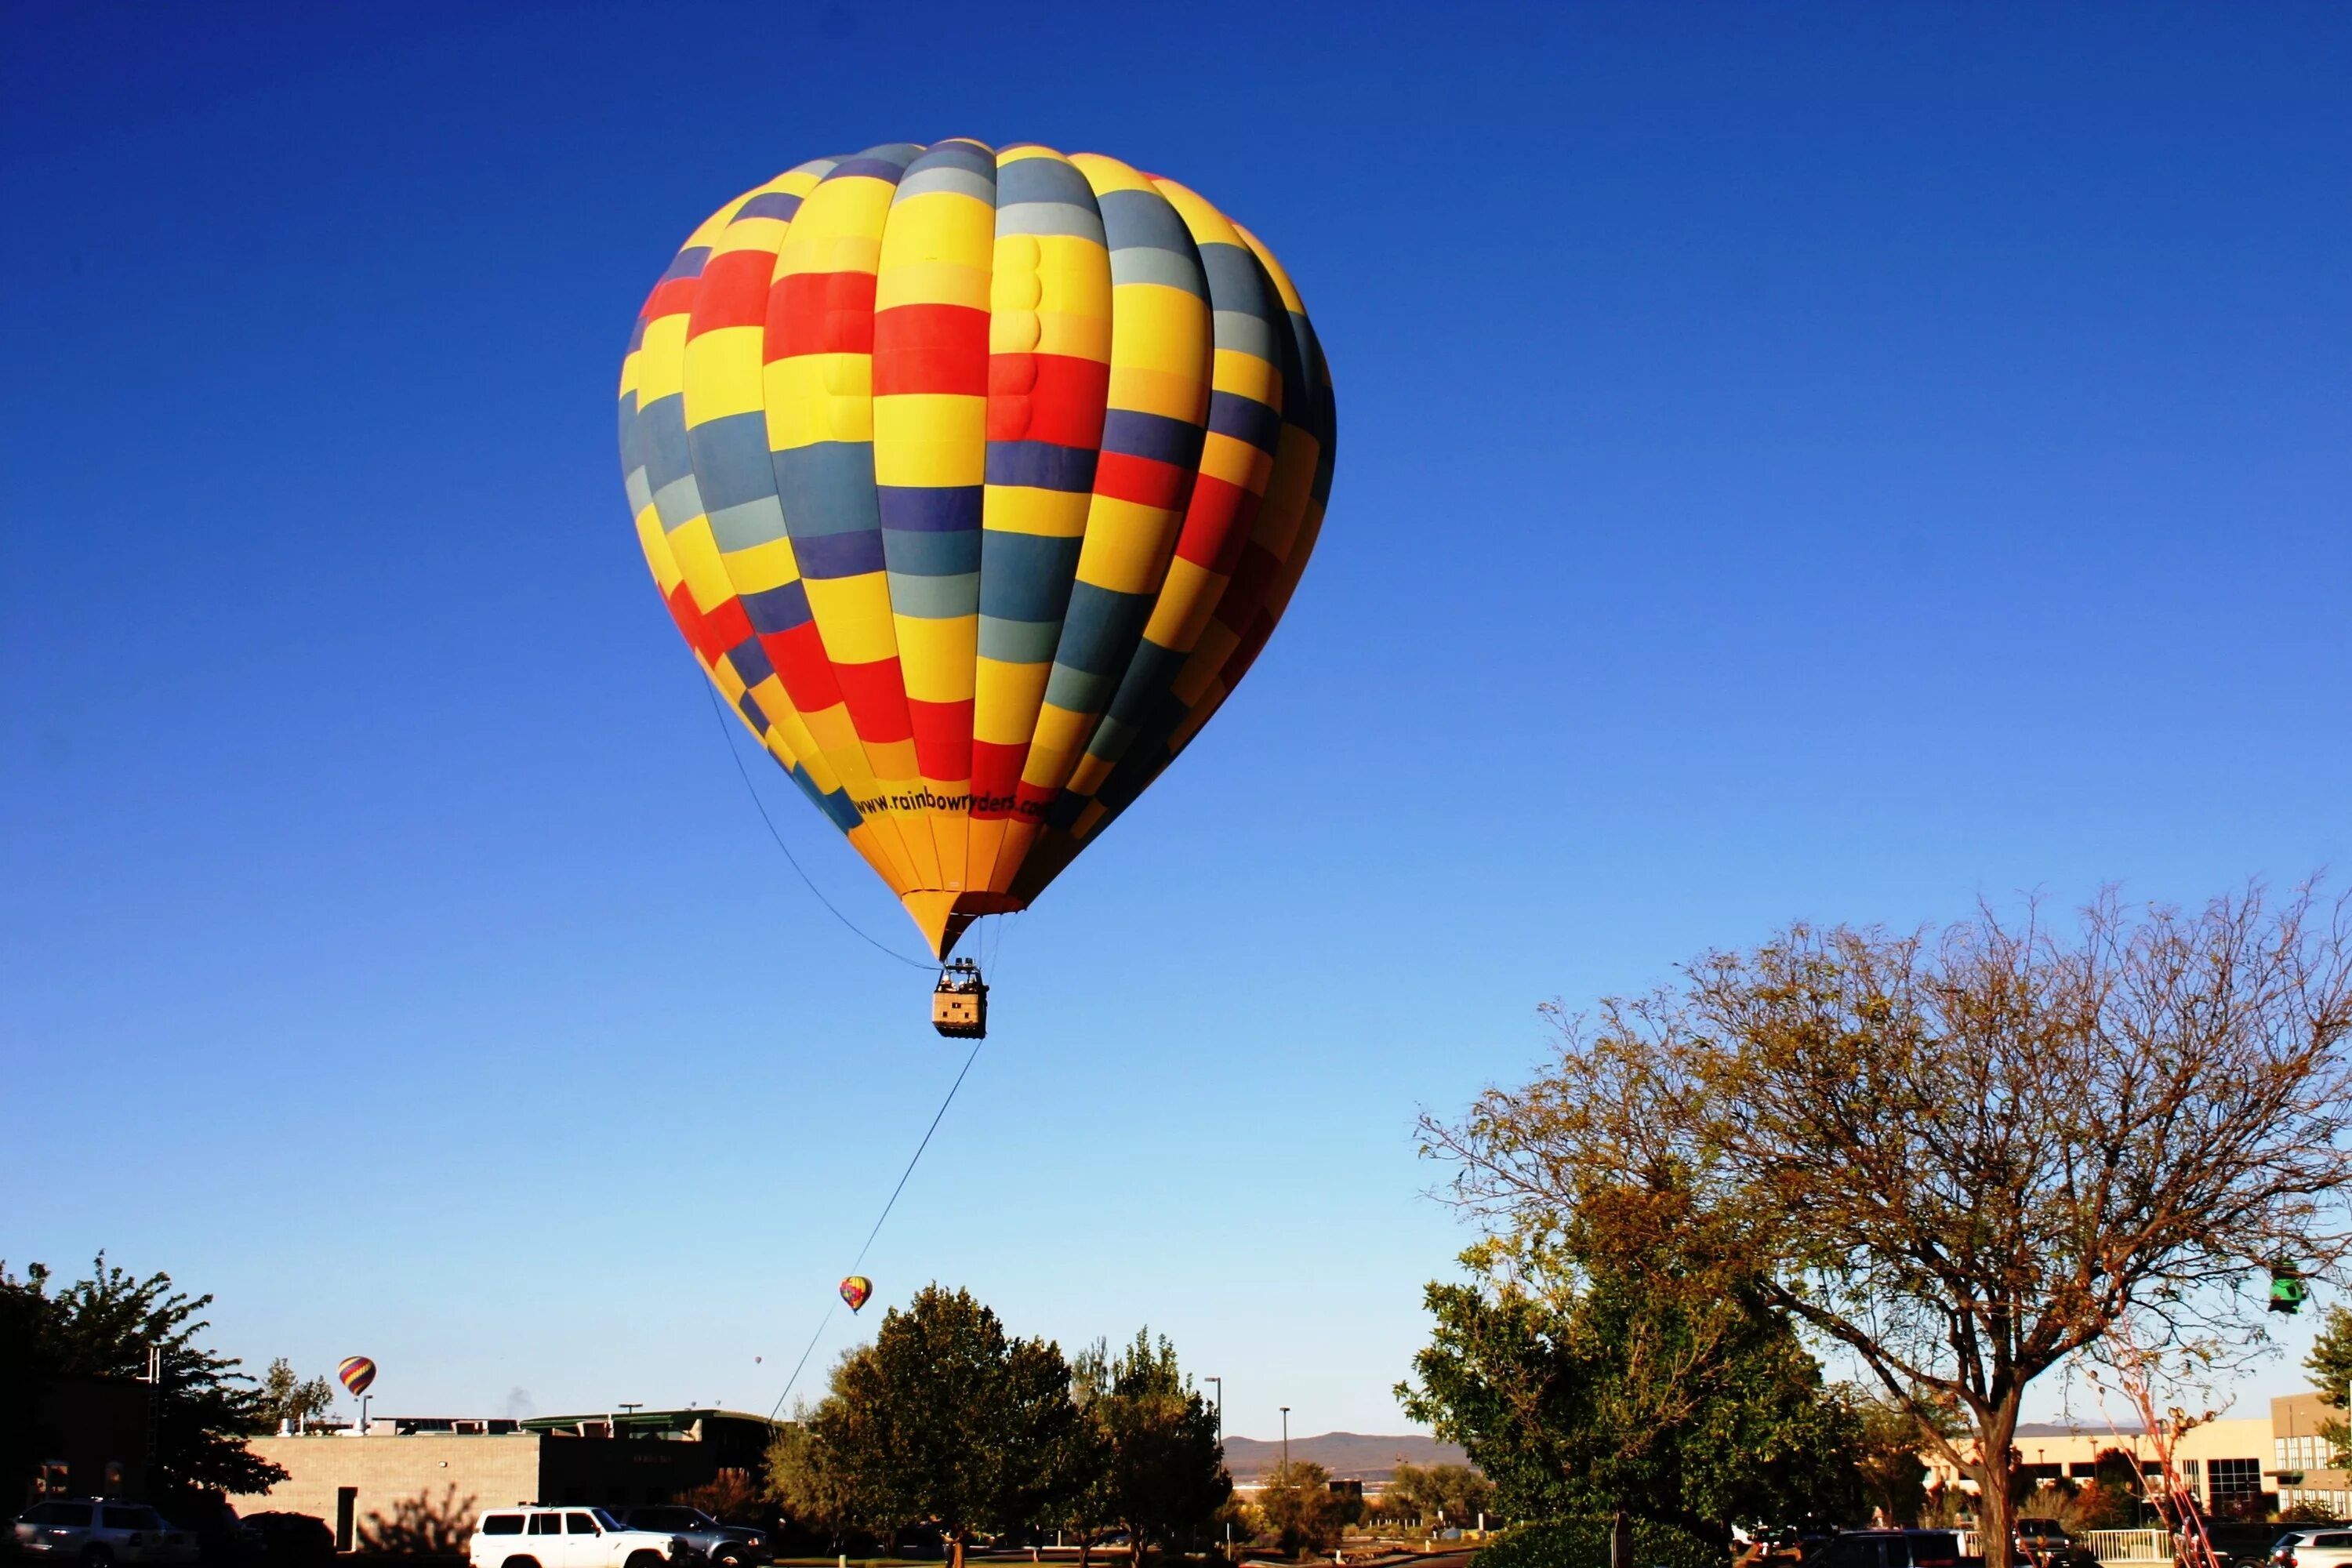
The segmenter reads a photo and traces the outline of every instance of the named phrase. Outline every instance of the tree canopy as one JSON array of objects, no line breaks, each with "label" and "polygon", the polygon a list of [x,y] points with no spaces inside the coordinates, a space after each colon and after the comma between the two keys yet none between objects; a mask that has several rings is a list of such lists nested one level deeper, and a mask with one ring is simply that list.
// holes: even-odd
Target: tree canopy
[{"label": "tree canopy", "polygon": [[887,1311],[873,1343],[846,1354],[834,1372],[831,1392],[808,1424],[824,1454],[823,1465],[869,1527],[888,1531],[935,1523],[949,1541],[957,1568],[972,1532],[1008,1531],[1050,1521],[1071,1483],[1072,1455],[1082,1436],[1067,1364],[1052,1342],[1010,1337],[993,1312],[966,1292],[932,1286],[919,1291],[909,1307]]},{"label": "tree canopy", "polygon": [[1431,1284],[1426,1300],[1436,1321],[1432,1342],[1414,1360],[1418,1382],[1399,1387],[1406,1412],[1462,1446],[1495,1485],[1502,1510],[1515,1518],[1559,1518],[1627,1511],[1725,1539],[1733,1522],[1832,1511],[1851,1500],[1856,1434],[1853,1416],[1829,1392],[1787,1317],[1766,1303],[1759,1284],[1690,1256],[1666,1286],[1591,1243],[1592,1231],[1580,1226],[1569,1248],[1517,1257],[1504,1269],[1494,1248],[1473,1248],[1465,1260],[1486,1277],[1475,1284]]},{"label": "tree canopy", "polygon": [[1180,1369],[1173,1346],[1164,1335],[1154,1342],[1147,1327],[1114,1355],[1101,1341],[1073,1360],[1073,1393],[1086,1428],[1077,1446],[1076,1497],[1082,1527],[1096,1521],[1113,1522],[1128,1531],[1139,1555],[1155,1542],[1181,1547],[1201,1543],[1233,1489],[1223,1462],[1214,1411]]},{"label": "tree canopy", "polygon": [[264,1374],[257,1396],[261,1425],[258,1430],[272,1430],[281,1422],[299,1422],[321,1417],[331,1409],[334,1402],[333,1385],[323,1375],[302,1380],[285,1357],[273,1358]]},{"label": "tree canopy", "polygon": [[[2352,937],[2343,904],[2323,905],[2308,887],[2276,901],[2256,887],[2193,910],[2129,910],[2111,892],[2091,904],[2074,931],[1986,911],[1937,931],[1793,926],[1755,950],[1703,955],[1672,989],[1604,1004],[1590,1020],[1560,1015],[1560,1058],[1524,1089],[1490,1090],[1459,1125],[1425,1122],[1431,1147],[1457,1163],[1453,1194],[1463,1206],[1524,1247],[1547,1246],[1597,1190],[1682,1193],[1716,1243],[1746,1256],[1771,1304],[1851,1352],[1982,1489],[1988,1534],[1999,1539],[2012,1519],[2006,1470],[2023,1390],[2037,1376],[2133,1324],[2138,1343],[2262,1333],[2262,1297],[2243,1289],[2281,1255],[2327,1269],[2347,1250],[2339,1198],[2352,1173]],[[1958,1445],[1935,1433],[1937,1412],[1964,1418],[1971,1440]]]},{"label": "tree canopy", "polygon": [[248,1451],[245,1438],[262,1425],[262,1401],[236,1359],[219,1355],[199,1343],[211,1323],[200,1316],[214,1297],[187,1295],[163,1271],[140,1279],[109,1262],[101,1252],[88,1277],[52,1293],[50,1270],[30,1264],[21,1280],[0,1264],[0,1423],[8,1461],[20,1475],[40,1458],[42,1407],[54,1379],[75,1377],[146,1378],[151,1349],[161,1355],[150,1492],[163,1499],[206,1491],[242,1493],[264,1490],[288,1473]]}]

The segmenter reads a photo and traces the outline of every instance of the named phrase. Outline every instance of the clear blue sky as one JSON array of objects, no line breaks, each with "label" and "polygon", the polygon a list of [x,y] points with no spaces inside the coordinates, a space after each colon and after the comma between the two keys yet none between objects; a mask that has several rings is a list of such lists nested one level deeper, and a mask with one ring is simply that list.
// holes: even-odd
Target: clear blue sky
[{"label": "clear blue sky", "polygon": [[[76,1267],[97,1249],[219,1293],[218,1340],[250,1361],[375,1356],[382,1409],[455,1413],[701,1400],[766,1409],[961,1058],[923,1024],[923,983],[835,926],[766,840],[633,541],[614,451],[614,384],[633,311],[686,231],[720,201],[806,157],[957,134],[1105,151],[1189,182],[1268,239],[1302,286],[1334,363],[1342,439],[1329,524],[1288,618],[1246,686],[1179,767],[1005,938],[988,1047],[866,1266],[887,1304],[930,1278],[970,1286],[1019,1330],[1073,1341],[1165,1328],[1193,1371],[1224,1375],[1231,1431],[1393,1429],[1391,1388],[1423,1334],[1418,1291],[1467,1238],[1423,1192],[1412,1121],[1538,1059],[1537,1003],[1647,986],[1703,946],[1752,941],[1791,916],[1915,923],[2032,889],[2183,898],[2352,859],[2347,590],[2352,584],[2352,13],[2337,5],[1334,7],[14,5],[1,20],[7,555],[0,577],[0,1257]],[[897,905],[778,776],[761,784],[818,881],[862,923],[912,948]]]}]

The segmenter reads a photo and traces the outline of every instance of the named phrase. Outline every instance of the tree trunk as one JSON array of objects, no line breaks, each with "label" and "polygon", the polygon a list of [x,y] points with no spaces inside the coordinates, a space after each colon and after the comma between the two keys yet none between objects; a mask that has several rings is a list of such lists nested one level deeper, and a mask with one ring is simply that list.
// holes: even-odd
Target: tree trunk
[{"label": "tree trunk", "polygon": [[947,1540],[949,1547],[947,1568],[965,1568],[965,1542],[964,1531],[958,1530],[949,1532]]},{"label": "tree trunk", "polygon": [[2011,1453],[2022,1390],[2012,1390],[1982,1414],[1977,1442],[1977,1462],[1971,1468],[1979,1490],[1979,1545],[1986,1568],[2011,1568],[2014,1552],[2016,1510],[2011,1492]]},{"label": "tree trunk", "polygon": [[1094,1533],[1090,1531],[1081,1531],[1080,1547],[1080,1556],[1078,1560],[1078,1568],[1090,1568],[1092,1549],[1095,1542]]},{"label": "tree trunk", "polygon": [[1633,1568],[1633,1535],[1631,1519],[1626,1510],[1621,1507],[1614,1511],[1612,1521],[1609,1544],[1609,1568]]}]

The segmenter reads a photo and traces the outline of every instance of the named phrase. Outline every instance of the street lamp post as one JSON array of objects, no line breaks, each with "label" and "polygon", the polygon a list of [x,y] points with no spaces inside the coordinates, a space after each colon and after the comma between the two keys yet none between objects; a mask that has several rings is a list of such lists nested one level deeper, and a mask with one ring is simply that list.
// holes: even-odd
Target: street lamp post
[{"label": "street lamp post", "polygon": [[1290,1406],[1280,1406],[1282,1421],[1282,1467],[1284,1482],[1286,1486],[1290,1479],[1288,1473],[1290,1467],[1287,1431],[1287,1417]]}]

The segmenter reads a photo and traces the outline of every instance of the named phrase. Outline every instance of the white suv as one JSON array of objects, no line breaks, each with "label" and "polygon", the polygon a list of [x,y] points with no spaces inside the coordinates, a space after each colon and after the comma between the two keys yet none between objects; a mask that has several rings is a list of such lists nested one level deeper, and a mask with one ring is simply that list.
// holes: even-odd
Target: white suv
[{"label": "white suv", "polygon": [[666,1533],[628,1529],[600,1508],[528,1505],[488,1511],[480,1516],[469,1542],[470,1568],[665,1568],[691,1555],[685,1542]]},{"label": "white suv", "polygon": [[196,1563],[199,1550],[194,1537],[171,1526],[150,1506],[116,1500],[80,1499],[41,1501],[16,1518],[13,1532],[16,1550],[30,1560],[68,1558],[89,1568],[105,1568],[110,1564],[187,1564]]}]

